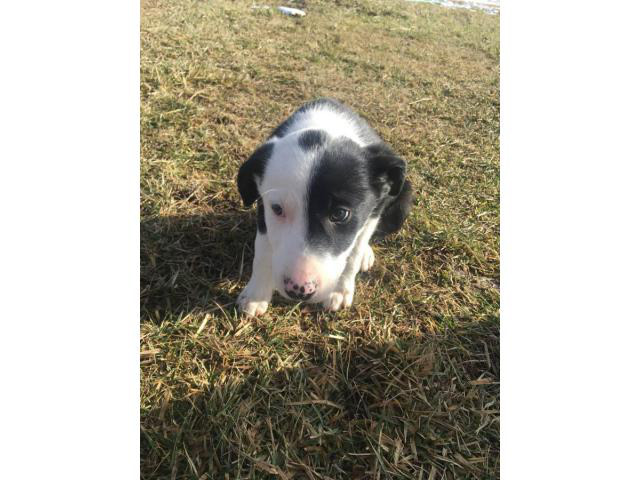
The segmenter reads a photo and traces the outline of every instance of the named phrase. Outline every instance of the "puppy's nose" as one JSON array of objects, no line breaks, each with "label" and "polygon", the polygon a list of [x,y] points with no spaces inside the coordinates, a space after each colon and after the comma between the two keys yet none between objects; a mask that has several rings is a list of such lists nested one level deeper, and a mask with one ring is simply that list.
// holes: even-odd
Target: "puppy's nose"
[{"label": "puppy's nose", "polygon": [[284,288],[287,295],[291,298],[305,301],[311,298],[315,293],[317,289],[317,283],[315,279],[295,280],[289,277],[284,277]]}]

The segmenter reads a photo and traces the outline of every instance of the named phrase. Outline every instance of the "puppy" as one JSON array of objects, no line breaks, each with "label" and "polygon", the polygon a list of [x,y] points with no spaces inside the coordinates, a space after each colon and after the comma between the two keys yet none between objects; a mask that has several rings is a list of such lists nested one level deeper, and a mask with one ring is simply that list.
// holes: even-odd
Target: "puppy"
[{"label": "puppy", "polygon": [[412,203],[411,185],[405,178],[406,163],[392,151],[363,119],[347,107],[334,99],[318,99],[304,105],[274,130],[266,142],[259,147],[240,168],[237,179],[238,190],[246,207],[257,201],[257,230],[252,274],[249,282],[237,300],[238,308],[249,315],[262,315],[267,309],[275,289],[284,298],[312,303],[322,303],[325,309],[333,311],[352,306],[356,273],[371,269],[375,255],[369,243],[373,235],[383,235],[398,231],[408,214]]}]

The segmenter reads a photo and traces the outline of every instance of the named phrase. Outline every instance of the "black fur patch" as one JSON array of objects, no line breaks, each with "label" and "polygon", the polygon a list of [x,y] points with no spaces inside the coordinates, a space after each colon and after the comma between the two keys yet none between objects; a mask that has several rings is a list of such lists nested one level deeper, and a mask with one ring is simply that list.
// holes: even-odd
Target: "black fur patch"
[{"label": "black fur patch", "polygon": [[408,215],[413,204],[414,197],[411,185],[409,181],[405,180],[401,191],[398,196],[394,197],[389,203],[385,204],[377,227],[373,237],[379,238],[398,231],[401,227]]},{"label": "black fur patch", "polygon": [[366,152],[370,165],[372,186],[381,192],[387,193],[393,197],[397,196],[400,192],[404,183],[406,164],[404,160],[396,155],[390,147],[383,143],[371,145],[366,147]]},{"label": "black fur patch", "polygon": [[255,178],[262,178],[266,164],[272,153],[274,147],[273,143],[267,143],[260,146],[239,169],[237,180],[237,185],[245,207],[252,205],[258,198],[259,194],[256,183]]},{"label": "black fur patch", "polygon": [[[310,177],[308,189],[308,222],[307,241],[313,249],[337,255],[346,250],[353,242],[357,233],[369,218],[380,217],[375,234],[378,237],[395,232],[400,228],[407,216],[412,205],[413,197],[411,186],[405,179],[406,163],[385,144],[380,144],[363,149],[350,140],[343,138],[330,142],[315,164]],[[331,222],[329,218],[332,211],[339,207],[347,208],[352,212],[349,220],[343,224]]]},{"label": "black fur patch", "polygon": [[[367,160],[362,149],[350,140],[344,138],[332,142],[317,161],[309,178],[307,212],[308,220],[307,242],[313,249],[337,255],[344,251],[353,243],[355,236],[369,217],[377,202],[370,184],[370,174]],[[348,208],[351,212],[349,220],[344,223],[332,223],[329,218],[332,211],[339,207]]]},{"label": "black fur patch", "polygon": [[265,234],[266,233],[267,229],[265,218],[264,206],[262,200],[263,199],[258,199],[257,218],[257,224],[258,230],[261,234]]},{"label": "black fur patch", "polygon": [[305,150],[309,150],[313,149],[318,148],[327,142],[328,136],[326,132],[319,130],[305,130],[298,138],[298,143],[301,148]]}]

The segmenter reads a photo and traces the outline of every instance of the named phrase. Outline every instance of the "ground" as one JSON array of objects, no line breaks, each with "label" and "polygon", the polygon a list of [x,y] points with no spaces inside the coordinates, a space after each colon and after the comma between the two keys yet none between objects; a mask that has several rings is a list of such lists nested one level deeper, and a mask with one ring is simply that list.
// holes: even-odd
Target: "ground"
[{"label": "ground", "polygon": [[[305,9],[307,17],[294,19],[247,1],[142,1],[141,14],[141,477],[145,479],[303,478],[314,479],[366,478],[446,479],[499,478],[499,16],[403,1],[309,1],[287,3]],[[336,97],[363,115],[407,162],[416,195],[415,208],[401,232],[373,245],[377,262],[369,272],[357,276],[355,306],[339,313],[304,313],[299,306],[279,300],[259,319],[240,317],[233,304],[250,275],[256,212],[243,208],[234,181],[239,166],[278,123],[305,101],[321,96]]]}]

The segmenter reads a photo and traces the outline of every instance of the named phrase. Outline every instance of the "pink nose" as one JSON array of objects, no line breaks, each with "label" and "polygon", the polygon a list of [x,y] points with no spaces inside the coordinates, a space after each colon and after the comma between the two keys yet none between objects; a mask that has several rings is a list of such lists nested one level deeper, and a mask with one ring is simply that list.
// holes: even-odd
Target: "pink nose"
[{"label": "pink nose", "polygon": [[286,293],[290,298],[302,300],[307,300],[312,297],[318,288],[318,284],[316,280],[310,277],[294,276],[292,277],[284,277],[284,288]]}]

